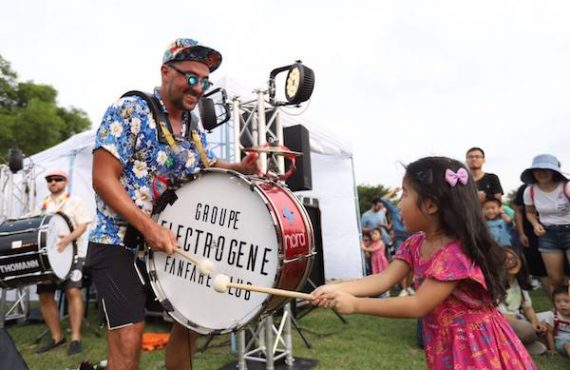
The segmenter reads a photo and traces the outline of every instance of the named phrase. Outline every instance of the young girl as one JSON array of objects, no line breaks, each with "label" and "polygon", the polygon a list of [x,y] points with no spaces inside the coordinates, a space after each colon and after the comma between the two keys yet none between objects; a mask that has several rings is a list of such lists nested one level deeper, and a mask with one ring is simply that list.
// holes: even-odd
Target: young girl
[{"label": "young girl", "polygon": [[[412,318],[423,317],[423,334],[427,364],[430,369],[537,369],[531,357],[494,304],[505,296],[505,289],[501,282],[503,274],[504,252],[493,241],[484,222],[475,184],[463,164],[455,160],[441,157],[427,157],[410,164],[407,168],[403,183],[403,193],[399,206],[407,231],[416,233],[406,240],[387,269],[380,274],[369,276],[360,280],[320,287],[315,290],[313,304],[333,308],[342,313],[361,313],[389,317]],[[417,291],[415,296],[389,298],[381,300],[370,298],[357,298],[375,295],[387,290],[410,272],[414,272]]]},{"label": "young girl", "polygon": [[552,289],[564,284],[564,261],[566,257],[570,263],[570,184],[567,178],[561,173],[560,164],[556,157],[548,154],[543,154],[535,157],[530,168],[526,169],[521,175],[521,180],[528,185],[523,196],[527,218],[532,225],[535,233],[538,238],[538,247],[545,265],[549,281]]},{"label": "young girl", "polygon": [[550,351],[555,349],[564,356],[570,357],[570,290],[567,285],[563,285],[553,290],[553,298],[555,309],[547,313],[547,315],[543,317],[548,325],[548,344]]},{"label": "young girl", "polygon": [[375,228],[370,233],[371,240],[366,250],[370,253],[371,257],[371,263],[372,273],[375,274],[382,272],[389,264],[386,255],[386,250],[385,245],[382,239],[381,229]]},{"label": "young girl", "polygon": [[505,301],[499,304],[499,309],[505,318],[510,324],[517,336],[523,343],[530,354],[540,355],[545,353],[547,349],[545,345],[539,341],[537,333],[546,333],[547,329],[545,325],[540,322],[534,309],[528,291],[531,287],[528,273],[524,259],[521,253],[510,247],[505,248],[506,256],[505,266],[506,270],[506,280],[507,292]]}]

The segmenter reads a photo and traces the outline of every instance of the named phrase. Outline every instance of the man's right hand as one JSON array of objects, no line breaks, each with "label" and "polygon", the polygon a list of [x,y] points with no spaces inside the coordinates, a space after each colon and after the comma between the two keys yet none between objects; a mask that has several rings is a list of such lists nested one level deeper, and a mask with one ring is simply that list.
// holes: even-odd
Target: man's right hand
[{"label": "man's right hand", "polygon": [[146,241],[152,249],[156,251],[160,251],[164,252],[169,255],[173,254],[178,246],[177,241],[170,229],[161,226],[153,222],[148,225],[142,233]]}]

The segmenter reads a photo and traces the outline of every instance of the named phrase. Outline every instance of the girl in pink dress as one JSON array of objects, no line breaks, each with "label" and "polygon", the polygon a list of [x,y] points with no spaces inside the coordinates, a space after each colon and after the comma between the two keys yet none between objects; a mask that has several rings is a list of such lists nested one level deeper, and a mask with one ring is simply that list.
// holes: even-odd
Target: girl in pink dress
[{"label": "girl in pink dress", "polygon": [[382,241],[382,237],[380,229],[373,229],[371,232],[371,241],[368,247],[368,250],[371,254],[371,266],[373,274],[381,273],[389,264],[388,260],[386,256],[386,250],[384,242]]},{"label": "girl in pink dress", "polygon": [[[505,297],[505,289],[502,284],[504,252],[493,240],[485,224],[477,196],[477,187],[462,162],[442,157],[428,157],[409,164],[403,182],[403,193],[399,206],[406,229],[414,234],[402,244],[393,261],[383,272],[359,280],[319,287],[313,292],[314,304],[335,309],[341,313],[358,313],[401,318],[423,318],[423,335],[428,369],[536,369],[532,359],[510,326],[496,308],[496,303]],[[386,291],[407,275],[413,270],[417,295],[382,299],[366,298]]]}]

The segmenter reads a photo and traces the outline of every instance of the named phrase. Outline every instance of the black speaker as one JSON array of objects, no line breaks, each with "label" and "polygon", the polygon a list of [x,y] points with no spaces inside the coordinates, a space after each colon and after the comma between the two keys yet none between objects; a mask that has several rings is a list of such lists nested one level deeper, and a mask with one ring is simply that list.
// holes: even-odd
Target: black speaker
[{"label": "black speaker", "polygon": [[17,348],[8,332],[4,328],[0,328],[0,369],[23,370],[28,370],[28,366],[20,353]]},{"label": "black speaker", "polygon": [[317,287],[325,283],[324,265],[321,221],[321,213],[318,206],[304,204],[304,206],[310,218],[313,228],[315,240],[315,248],[316,254],[313,258],[312,268],[307,281],[302,289],[303,292],[310,293]]},{"label": "black speaker", "polygon": [[[310,145],[310,137],[308,129],[301,125],[296,125],[284,128],[284,145],[291,150],[303,153],[303,155],[296,158],[296,172],[287,179],[286,182],[291,191],[312,190],[312,175],[311,168]],[[285,172],[289,169],[288,161],[285,161]]]}]

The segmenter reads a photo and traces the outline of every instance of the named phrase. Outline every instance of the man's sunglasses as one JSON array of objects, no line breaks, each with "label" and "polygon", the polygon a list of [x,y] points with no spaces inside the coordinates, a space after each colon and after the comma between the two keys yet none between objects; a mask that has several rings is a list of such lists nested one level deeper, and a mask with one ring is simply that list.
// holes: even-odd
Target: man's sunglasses
[{"label": "man's sunglasses", "polygon": [[55,182],[61,182],[65,181],[65,179],[61,177],[49,177],[51,178],[46,178],[46,182],[48,183]]},{"label": "man's sunglasses", "polygon": [[177,72],[185,76],[189,85],[189,86],[193,87],[199,83],[203,91],[205,91],[209,89],[213,84],[214,83],[210,82],[208,78],[201,79],[196,75],[192,73],[187,73],[178,69],[175,65],[171,64],[168,64],[168,66]]}]

